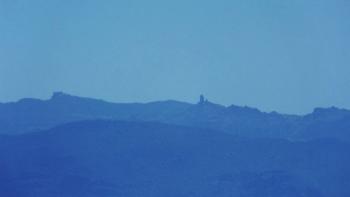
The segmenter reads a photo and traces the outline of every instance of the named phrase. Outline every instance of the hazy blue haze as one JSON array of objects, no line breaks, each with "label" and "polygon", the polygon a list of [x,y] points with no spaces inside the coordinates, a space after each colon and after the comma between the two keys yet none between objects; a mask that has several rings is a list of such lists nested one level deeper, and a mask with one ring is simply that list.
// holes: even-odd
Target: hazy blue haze
[{"label": "hazy blue haze", "polygon": [[54,90],[60,90],[77,95],[96,97],[118,102],[135,101],[145,102],[153,100],[172,99],[195,102],[199,94],[203,93],[211,100],[218,103],[256,106],[266,111],[273,110],[291,113],[308,113],[312,108],[333,105],[350,108],[350,19],[350,0],[302,0],[284,1],[276,0],[200,1],[186,0],[168,1],[160,0],[138,1],[118,1],[106,0],[102,1],[32,0],[0,0],[0,101],[8,101],[26,97],[48,98]]}]

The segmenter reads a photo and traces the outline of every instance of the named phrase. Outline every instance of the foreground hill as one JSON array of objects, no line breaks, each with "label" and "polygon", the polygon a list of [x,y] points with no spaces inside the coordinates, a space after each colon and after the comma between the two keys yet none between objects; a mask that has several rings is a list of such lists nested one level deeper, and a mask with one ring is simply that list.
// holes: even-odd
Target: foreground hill
[{"label": "foreground hill", "polygon": [[250,197],[254,196],[265,197],[325,197],[329,196],[346,197],[350,196],[350,148],[349,144],[333,140],[315,140],[307,142],[291,142],[287,140],[269,139],[257,139],[239,138],[222,132],[155,123],[143,123],[112,121],[104,121],[86,121],[67,124],[45,131],[15,136],[0,136],[0,196],[13,197],[44,197],[51,196],[78,197],[145,196],[143,197],[172,196],[224,197],[231,196]]},{"label": "foreground hill", "polygon": [[47,129],[62,124],[74,121],[101,119],[137,121],[150,121],[224,131],[236,135],[248,137],[257,137],[280,138],[295,140],[304,140],[324,138],[335,138],[341,140],[350,141],[350,111],[336,108],[316,108],[313,113],[303,116],[287,115],[276,113],[265,113],[253,108],[234,106],[234,105],[227,107],[215,104],[207,101],[203,101],[197,104],[192,104],[175,101],[162,101],[143,104],[137,103],[122,104],[105,102],[101,100],[72,96],[62,93],[54,93],[51,99],[47,100],[29,99],[23,99],[17,102],[0,104],[0,133],[7,134],[14,134],[31,132],[40,129]]}]

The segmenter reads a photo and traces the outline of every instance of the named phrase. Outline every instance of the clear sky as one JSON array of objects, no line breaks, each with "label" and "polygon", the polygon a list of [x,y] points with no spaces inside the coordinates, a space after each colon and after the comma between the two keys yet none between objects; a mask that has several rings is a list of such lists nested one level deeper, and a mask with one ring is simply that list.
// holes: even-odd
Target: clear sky
[{"label": "clear sky", "polygon": [[117,102],[145,102],[157,100],[173,99],[191,102],[197,102],[199,94],[203,93],[209,100],[226,105],[233,104],[257,107],[265,111],[277,111],[287,113],[308,113],[315,107],[337,106],[350,109],[350,0],[200,0],[123,0],[0,0],[0,102],[13,101],[23,97],[49,98],[53,91],[62,91],[76,95],[99,98]]}]

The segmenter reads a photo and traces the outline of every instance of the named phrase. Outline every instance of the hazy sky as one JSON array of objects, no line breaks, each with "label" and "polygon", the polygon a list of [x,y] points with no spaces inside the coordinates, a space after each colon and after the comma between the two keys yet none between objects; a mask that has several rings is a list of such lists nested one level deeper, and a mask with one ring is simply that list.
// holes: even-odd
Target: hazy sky
[{"label": "hazy sky", "polygon": [[334,106],[350,108],[350,0],[344,0],[210,0],[171,0],[102,0],[0,0],[0,102],[12,101],[24,97],[49,98],[53,91],[62,91],[72,94],[98,98],[118,102],[146,102],[156,100],[173,99],[191,102],[197,102],[199,94],[203,93],[209,100],[226,105],[233,104],[254,106],[266,111],[274,110],[289,113],[307,113],[317,106]]}]

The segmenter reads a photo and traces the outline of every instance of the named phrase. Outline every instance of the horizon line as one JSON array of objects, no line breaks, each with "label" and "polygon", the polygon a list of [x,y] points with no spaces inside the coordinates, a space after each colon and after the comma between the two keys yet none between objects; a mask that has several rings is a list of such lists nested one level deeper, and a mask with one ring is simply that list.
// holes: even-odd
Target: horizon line
[{"label": "horizon line", "polygon": [[337,106],[319,107],[314,107],[312,111],[307,113],[300,114],[290,113],[282,113],[275,110],[269,111],[260,110],[260,109],[261,108],[244,105],[234,105],[236,104],[225,105],[212,102],[206,98],[203,94],[199,94],[198,97],[198,101],[197,103],[193,103],[185,101],[177,100],[173,99],[157,100],[145,102],[122,102],[110,101],[105,99],[92,97],[80,96],[73,94],[67,93],[63,91],[53,91],[50,97],[45,99],[32,97],[25,97],[18,99],[14,101],[0,102],[0,104],[12,104],[20,102],[24,100],[28,100],[29,99],[43,101],[43,102],[52,100],[56,97],[62,96],[73,97],[81,99],[89,99],[102,102],[113,104],[137,104],[144,105],[157,103],[162,102],[174,102],[186,104],[191,105],[195,105],[204,104],[200,102],[202,95],[205,99],[204,103],[208,103],[226,108],[235,107],[254,109],[257,110],[262,113],[273,114],[285,115],[290,116],[306,116],[315,113],[315,111],[325,109],[330,109],[343,110],[350,111],[350,109],[338,107]]}]

